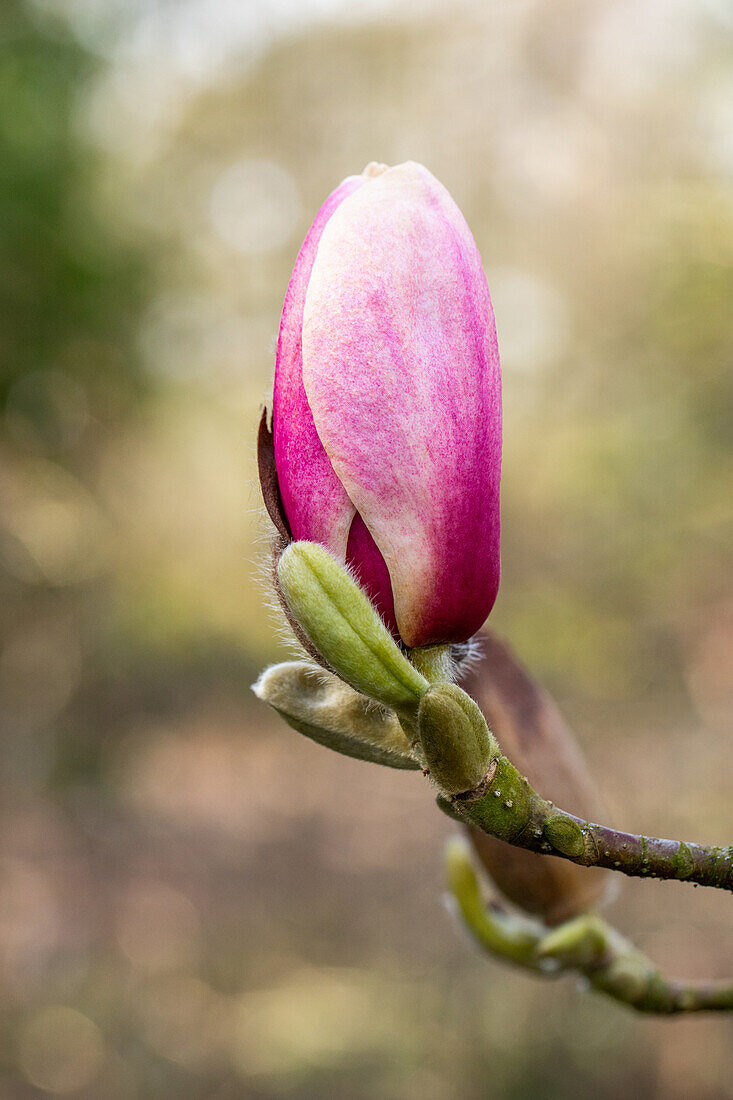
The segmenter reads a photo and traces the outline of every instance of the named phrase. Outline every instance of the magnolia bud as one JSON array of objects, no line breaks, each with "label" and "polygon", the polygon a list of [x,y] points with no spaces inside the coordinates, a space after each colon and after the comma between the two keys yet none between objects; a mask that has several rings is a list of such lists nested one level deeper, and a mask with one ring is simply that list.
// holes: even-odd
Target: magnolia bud
[{"label": "magnolia bud", "polygon": [[[597,819],[600,813],[600,800],[577,743],[551,697],[531,677],[506,646],[488,632],[481,634],[482,658],[462,679],[462,686],[478,703],[505,754],[540,794],[582,818]],[[596,868],[587,868],[550,856],[540,855],[512,846],[469,825],[470,835],[479,858],[497,886],[507,898],[528,912],[539,915],[550,925],[559,923],[586,910],[604,898],[610,881],[609,872]]]},{"label": "magnolia bud", "polygon": [[273,666],[266,670],[253,686],[254,693],[279,713],[291,727],[317,743],[345,755],[399,769],[418,769],[421,765],[412,757],[407,739],[394,712],[376,705],[332,675],[304,661],[292,661]]},{"label": "magnolia bud", "polygon": [[410,647],[467,640],[480,627],[494,604],[499,582],[501,423],[501,379],[494,317],[480,255],[463,216],[447,190],[421,164],[407,163],[396,166],[370,165],[362,175],[345,178],[321,207],[297,257],[282,312],[273,395],[273,450],[263,478],[263,492],[275,524],[291,538],[322,543],[339,563],[352,569],[395,637]]},{"label": "magnolia bud", "polygon": [[492,759],[500,754],[496,742],[488,730],[485,719],[477,705],[464,691],[452,684],[439,684],[432,687],[423,695],[418,712],[418,730],[425,760],[432,780],[443,794],[454,797],[474,791],[484,781]]},{"label": "magnolia bud", "polygon": [[370,600],[349,575],[322,546],[300,540],[290,544],[282,553],[277,564],[277,575],[280,589],[290,614],[329,667],[342,679],[359,692],[388,706],[414,713],[428,684],[401,652]]}]

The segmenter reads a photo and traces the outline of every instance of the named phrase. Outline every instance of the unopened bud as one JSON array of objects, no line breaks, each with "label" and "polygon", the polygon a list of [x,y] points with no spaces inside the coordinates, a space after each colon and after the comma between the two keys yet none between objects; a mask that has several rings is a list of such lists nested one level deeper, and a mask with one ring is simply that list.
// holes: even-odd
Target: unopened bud
[{"label": "unopened bud", "polygon": [[[286,296],[279,333],[273,395],[273,448],[278,496],[288,532],[295,538],[316,541],[353,566],[392,632],[409,648],[468,640],[482,624],[495,603],[500,575],[499,494],[502,428],[500,367],[494,317],[481,259],[464,217],[447,191],[422,165],[410,162],[392,167],[370,165],[361,176],[348,176],[322,205],[300,250]],[[264,484],[265,499],[275,494]]]},{"label": "unopened bud", "polygon": [[400,769],[418,769],[421,765],[412,757],[407,739],[396,715],[353,690],[336,677],[304,661],[292,661],[269,667],[253,686],[254,693],[279,713],[291,727],[317,743],[347,756]]},{"label": "unopened bud", "polygon": [[498,747],[478,706],[464,691],[452,684],[439,684],[431,688],[423,695],[418,712],[418,727],[420,740],[431,779],[443,794],[450,796],[465,794],[474,791],[484,780],[492,760],[498,753]]},{"label": "unopened bud", "polygon": [[342,679],[358,691],[388,706],[414,712],[428,684],[402,653],[371,602],[345,569],[319,544],[299,540],[290,544],[283,552],[277,564],[278,581],[289,611],[329,667]]},{"label": "unopened bud", "polygon": [[538,954],[545,958],[553,958],[562,964],[563,968],[573,967],[583,971],[599,965],[607,954],[609,947],[609,938],[614,939],[611,931],[600,918],[593,914],[584,914],[565,922],[542,939],[538,946]]}]

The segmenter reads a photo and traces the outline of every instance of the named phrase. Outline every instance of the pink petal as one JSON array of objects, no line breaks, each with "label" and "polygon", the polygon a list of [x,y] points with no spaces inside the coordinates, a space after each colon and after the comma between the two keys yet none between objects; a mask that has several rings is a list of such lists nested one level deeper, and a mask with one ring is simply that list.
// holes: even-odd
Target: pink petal
[{"label": "pink petal", "polygon": [[348,539],[346,558],[346,564],[353,568],[354,574],[379,612],[389,629],[396,635],[398,634],[391,581],[387,566],[361,516],[357,513],[353,518]]},{"label": "pink petal", "polygon": [[501,397],[499,361],[493,313],[480,257],[464,218],[446,190],[421,165],[405,164],[384,172],[352,194],[335,210],[323,231],[307,290],[303,319],[303,381],[317,432],[340,482],[363,519],[389,569],[399,632],[408,646],[465,639],[478,629],[494,604],[499,581],[499,486],[501,447]]},{"label": "pink petal", "polygon": [[275,462],[283,505],[293,537],[322,543],[341,561],[345,560],[348,536],[355,509],[334,471],[317,433],[302,381],[302,320],[307,288],[322,233],[329,219],[342,202],[365,183],[364,177],[351,176],[346,178],[331,194],[321,208],[307,235],[298,255],[285,298],[278,341],[273,402],[273,426]]}]

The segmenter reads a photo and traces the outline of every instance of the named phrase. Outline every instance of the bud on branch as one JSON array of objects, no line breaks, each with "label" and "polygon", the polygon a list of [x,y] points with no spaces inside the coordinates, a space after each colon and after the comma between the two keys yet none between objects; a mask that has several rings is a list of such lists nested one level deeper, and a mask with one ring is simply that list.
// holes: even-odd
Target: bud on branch
[{"label": "bud on branch", "polygon": [[325,200],[296,259],[282,314],[274,384],[272,461],[261,474],[266,501],[279,496],[277,525],[294,539],[318,542],[355,573],[394,636],[410,647],[467,640],[482,625],[495,601],[499,582],[499,487],[501,452],[501,382],[494,316],[480,256],[463,216],[446,189],[421,165],[408,163],[391,168],[371,164],[362,175],[349,177]]},{"label": "bud on branch", "polygon": [[490,733],[479,707],[464,691],[452,684],[438,684],[428,689],[421,699],[417,718],[419,735],[425,761],[432,780],[441,791],[455,798],[472,797],[488,783],[493,762],[499,754],[498,744]]},{"label": "bud on branch", "polygon": [[451,841],[446,848],[446,870],[452,898],[465,925],[481,947],[493,956],[530,970],[543,977],[558,977],[570,971],[582,975],[594,989],[641,1012],[666,1015],[703,1011],[733,1011],[733,982],[697,982],[669,979],[612,927],[595,914],[581,915],[551,930],[538,922],[505,912],[498,905],[485,905],[466,845],[460,841]]},{"label": "bud on branch", "polygon": [[386,705],[399,709],[415,710],[428,684],[400,651],[369,599],[324,548],[314,543],[302,541],[293,543],[284,550],[277,564],[277,574],[281,591],[291,614],[328,666],[356,690]]},{"label": "bud on branch", "polygon": [[[730,987],[695,987],[669,982],[597,917],[582,913],[603,891],[569,864],[733,889],[733,850],[639,836],[599,825],[569,732],[551,702],[501,645],[491,640],[482,669],[489,680],[465,680],[469,694],[451,682],[454,653],[480,629],[495,602],[499,581],[499,490],[502,431],[500,367],[492,306],[478,250],[460,210],[443,186],[421,165],[407,163],[393,168],[375,164],[342,182],[321,207],[297,258],[283,307],[275,375],[271,431],[264,412],[257,447],[263,497],[278,534],[272,559],[276,590],[296,637],[320,668],[307,662],[288,662],[264,673],[254,690],[302,734],[345,755],[392,767],[423,769],[437,789],[440,808],[468,827],[483,863],[509,897],[543,919],[541,923],[484,910],[470,863],[454,848],[448,862],[454,895],[469,926],[490,951],[532,968],[571,968],[586,974],[595,987],[642,1010],[660,1012],[732,1007]],[[524,851],[568,860],[563,873],[554,874],[545,860],[529,866]],[[547,795],[581,810],[580,817],[556,807]]]}]

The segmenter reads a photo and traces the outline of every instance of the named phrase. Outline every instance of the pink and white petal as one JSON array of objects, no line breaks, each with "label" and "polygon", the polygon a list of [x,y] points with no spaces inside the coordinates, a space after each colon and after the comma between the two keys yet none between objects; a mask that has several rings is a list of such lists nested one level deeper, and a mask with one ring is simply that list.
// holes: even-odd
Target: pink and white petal
[{"label": "pink and white petal", "polygon": [[322,233],[329,219],[342,202],[366,182],[360,175],[346,178],[331,194],[321,208],[308,233],[298,255],[285,297],[278,342],[273,401],[273,426],[275,461],[283,506],[294,538],[321,542],[341,561],[345,560],[348,536],[355,509],[334,471],[317,433],[302,381],[302,328],[304,305],[309,281]]},{"label": "pink and white petal", "polygon": [[480,256],[464,218],[444,187],[424,167],[410,163],[387,170],[343,201],[323,231],[307,291],[303,319],[303,381],[316,428],[338,478],[361,515],[390,571],[398,630],[408,646],[465,639],[478,629],[494,604],[499,580],[499,491],[501,448],[501,381],[494,318]]}]

